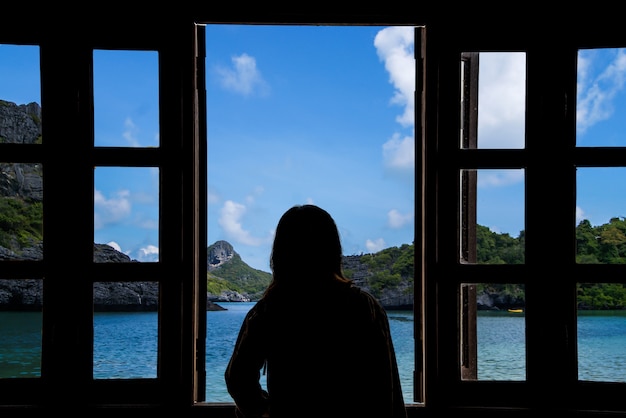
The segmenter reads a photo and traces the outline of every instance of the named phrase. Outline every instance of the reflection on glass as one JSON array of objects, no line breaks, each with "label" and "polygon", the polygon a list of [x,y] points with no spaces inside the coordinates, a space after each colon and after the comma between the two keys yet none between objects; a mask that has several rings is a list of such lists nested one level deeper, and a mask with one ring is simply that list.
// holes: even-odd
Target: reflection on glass
[{"label": "reflection on glass", "polygon": [[41,164],[12,163],[0,163],[0,260],[43,260],[43,192],[42,169]]},{"label": "reflection on glass", "polygon": [[621,283],[578,283],[577,288],[577,304],[578,308],[577,323],[578,367],[578,379],[589,381],[626,382],[626,309],[626,286]]},{"label": "reflection on glass", "polygon": [[126,262],[130,261],[155,262],[159,260],[159,169],[150,167],[96,167],[94,174],[94,242],[101,245],[96,245],[94,253],[94,262]]},{"label": "reflection on glass", "polygon": [[525,332],[525,290],[522,284],[468,284],[461,284],[462,302],[460,308],[460,320],[462,325],[460,329],[462,378],[466,380],[504,380],[513,381],[526,379]]},{"label": "reflection on glass", "polygon": [[490,264],[523,264],[525,255],[524,222],[524,169],[481,169],[479,170],[461,170],[461,177],[461,260],[467,263]]},{"label": "reflection on glass", "polygon": [[624,264],[626,260],[626,221],[624,217],[626,205],[626,168],[606,167],[595,167],[591,168],[577,168],[576,181],[576,262],[582,264]]},{"label": "reflection on glass", "polygon": [[595,147],[619,147],[626,146],[626,120],[624,116],[626,112],[626,90],[624,90],[624,68],[623,63],[626,58],[626,48],[599,48],[579,50],[577,61],[577,93],[576,116],[576,146]]},{"label": "reflection on glass", "polygon": [[158,282],[95,282],[94,287],[94,344],[93,379],[116,379],[153,378],[157,377],[158,337]]},{"label": "reflection on glass", "polygon": [[41,376],[42,319],[43,281],[39,279],[14,280],[2,279],[0,283],[0,378],[36,378]]},{"label": "reflection on glass", "polygon": [[159,147],[159,91],[158,52],[152,51],[93,50],[94,111],[95,146],[138,147]]},{"label": "reflection on glass", "polygon": [[500,149],[525,148],[526,78],[526,55],[522,52],[480,52],[480,53],[463,53],[461,62],[462,92],[462,148],[483,148]]}]

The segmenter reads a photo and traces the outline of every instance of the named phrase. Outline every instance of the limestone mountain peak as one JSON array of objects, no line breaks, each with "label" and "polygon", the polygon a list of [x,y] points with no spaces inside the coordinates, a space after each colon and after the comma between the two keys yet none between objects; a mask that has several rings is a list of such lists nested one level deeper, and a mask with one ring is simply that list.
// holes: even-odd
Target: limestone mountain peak
[{"label": "limestone mountain peak", "polygon": [[232,245],[226,241],[222,240],[218,240],[207,248],[207,268],[209,272],[219,267],[230,260],[237,255]]}]

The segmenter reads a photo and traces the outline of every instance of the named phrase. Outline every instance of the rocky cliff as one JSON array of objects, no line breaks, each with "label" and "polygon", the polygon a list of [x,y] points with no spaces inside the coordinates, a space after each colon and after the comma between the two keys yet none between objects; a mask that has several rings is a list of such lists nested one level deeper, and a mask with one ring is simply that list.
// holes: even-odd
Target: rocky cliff
[{"label": "rocky cliff", "polygon": [[[94,311],[156,311],[158,307],[158,282],[100,282],[94,283],[93,294]],[[43,299],[43,280],[27,279],[25,280],[0,280],[0,310],[22,310],[29,311],[42,309]],[[94,244],[94,262],[98,263],[113,262],[136,262],[124,254],[105,244]],[[0,260],[34,260],[43,259],[42,246],[40,244],[18,255],[0,246]],[[222,310],[223,308],[211,301],[207,301],[207,310]]]},{"label": "rocky cliff", "polygon": [[371,269],[368,265],[362,262],[362,256],[357,255],[343,256],[343,265],[344,271],[350,271],[353,282],[358,286],[375,295],[384,307],[389,310],[411,310],[413,307],[414,296],[413,287],[413,280],[404,279],[396,286],[386,287],[379,292],[374,291],[371,287],[371,279],[376,272]]},{"label": "rocky cliff", "polygon": [[[41,117],[41,107],[36,103],[31,103],[27,105],[20,105],[0,100],[0,143],[33,144],[40,143],[42,138]],[[40,164],[15,164],[2,161],[0,165],[0,196],[19,197],[29,201],[41,201],[43,196],[43,185]]]},{"label": "rocky cliff", "polygon": [[271,274],[251,267],[244,262],[231,244],[223,240],[219,240],[207,248],[207,284],[209,300],[216,302],[244,302],[254,300],[258,300],[271,281]]}]

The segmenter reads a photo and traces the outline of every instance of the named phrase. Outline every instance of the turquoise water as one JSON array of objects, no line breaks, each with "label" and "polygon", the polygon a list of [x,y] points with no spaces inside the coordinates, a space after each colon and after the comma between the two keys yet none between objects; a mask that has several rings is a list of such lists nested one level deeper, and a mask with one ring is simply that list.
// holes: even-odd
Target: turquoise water
[{"label": "turquoise water", "polygon": [[[96,313],[94,325],[94,377],[99,379],[112,378],[155,378],[157,371],[157,313]],[[626,382],[626,311],[580,311],[578,324],[579,380]],[[524,315],[505,312],[486,312],[480,311],[477,320],[478,358],[478,380],[525,380]],[[39,377],[41,352],[41,313],[0,312],[0,377]],[[234,345],[243,317],[254,303],[222,303],[228,310],[207,312],[206,402],[233,402],[225,389],[223,374]],[[406,403],[412,401],[414,359],[413,314],[409,311],[388,311]]]},{"label": "turquoise water", "polygon": [[114,378],[157,378],[157,357],[158,343],[157,339],[158,327],[157,314],[153,312],[139,312],[135,313],[115,312],[96,313],[94,319],[94,344],[93,375],[95,379]]},{"label": "turquoise water", "polygon": [[40,376],[41,340],[42,318],[40,313],[4,312],[0,312],[0,377],[36,377]]},{"label": "turquoise water", "polygon": [[579,339],[578,349],[579,369],[579,380],[626,382],[626,311],[591,311],[579,313],[578,327]]}]

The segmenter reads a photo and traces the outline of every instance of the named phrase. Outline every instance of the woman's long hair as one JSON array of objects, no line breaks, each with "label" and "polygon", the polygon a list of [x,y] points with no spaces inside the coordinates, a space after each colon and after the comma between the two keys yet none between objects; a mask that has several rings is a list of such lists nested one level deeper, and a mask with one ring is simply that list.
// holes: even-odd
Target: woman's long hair
[{"label": "woman's long hair", "polygon": [[333,282],[352,283],[343,275],[342,266],[342,248],[338,229],[335,222],[328,212],[315,205],[307,204],[293,206],[282,215],[277,226],[270,259],[270,265],[273,277],[266,294],[270,292],[275,288],[296,288],[307,287],[312,288]]}]

